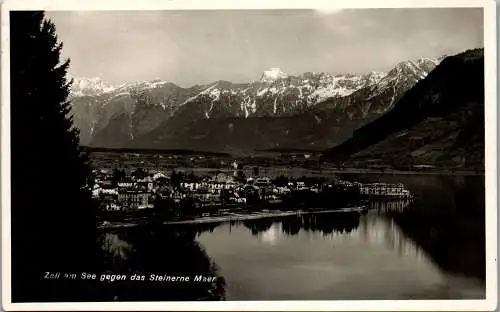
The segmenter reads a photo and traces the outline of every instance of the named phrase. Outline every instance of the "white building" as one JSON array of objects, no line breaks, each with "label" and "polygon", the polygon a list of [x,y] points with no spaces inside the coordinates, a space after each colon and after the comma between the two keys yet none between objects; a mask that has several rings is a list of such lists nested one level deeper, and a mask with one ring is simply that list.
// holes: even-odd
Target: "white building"
[{"label": "white building", "polygon": [[160,172],[159,172],[155,174],[154,174],[152,178],[152,180],[157,180],[161,178],[166,179],[167,179],[167,176]]},{"label": "white building", "polygon": [[269,186],[271,184],[271,180],[270,179],[266,177],[261,177],[263,178],[258,178],[256,179],[254,184],[257,186]]},{"label": "white building", "polygon": [[384,196],[405,197],[410,197],[411,195],[410,191],[401,183],[397,184],[375,183],[370,184],[365,184],[360,187],[360,194],[364,195],[377,196]]}]

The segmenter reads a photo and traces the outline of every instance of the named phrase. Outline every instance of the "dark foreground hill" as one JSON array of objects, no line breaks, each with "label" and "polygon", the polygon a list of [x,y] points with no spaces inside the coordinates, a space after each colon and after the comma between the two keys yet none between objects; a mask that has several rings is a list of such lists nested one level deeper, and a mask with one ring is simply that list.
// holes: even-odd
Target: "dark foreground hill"
[{"label": "dark foreground hill", "polygon": [[422,167],[434,167],[454,169],[465,169],[484,170],[484,148],[485,144],[484,125],[484,49],[475,49],[445,58],[426,78],[420,81],[397,102],[394,108],[372,122],[354,131],[352,138],[324,153],[325,160],[341,160],[355,166],[387,166],[399,169],[408,169]]}]

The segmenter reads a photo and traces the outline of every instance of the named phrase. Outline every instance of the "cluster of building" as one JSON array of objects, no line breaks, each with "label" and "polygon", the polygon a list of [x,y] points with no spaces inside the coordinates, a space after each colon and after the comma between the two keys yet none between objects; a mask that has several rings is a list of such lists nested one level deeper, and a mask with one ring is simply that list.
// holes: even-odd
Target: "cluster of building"
[{"label": "cluster of building", "polygon": [[[195,178],[187,176],[174,180],[173,175],[169,175],[159,172],[153,174],[145,173],[139,177],[133,175],[122,177],[118,182],[111,172],[100,170],[94,170],[95,183],[92,188],[93,195],[101,204],[104,211],[126,211],[153,208],[156,199],[160,198],[173,200],[176,204],[187,198],[193,199],[202,206],[215,207],[225,205],[246,205],[250,199],[262,200],[271,203],[280,203],[285,195],[298,190],[304,190],[318,194],[323,189],[333,185],[307,184],[302,181],[294,181],[276,186],[269,177],[252,177],[243,179],[221,173],[209,176]],[[410,197],[411,193],[401,184],[386,184],[380,183],[366,184],[337,180],[335,184],[346,189],[353,188],[359,191],[359,195],[394,197]]]},{"label": "cluster of building", "polygon": [[105,170],[94,171],[95,178],[95,182],[92,188],[92,194],[94,198],[100,199],[102,205],[105,210],[127,210],[136,209],[153,208],[154,196],[160,194],[161,190],[167,186],[167,177],[161,173],[139,179],[132,177],[127,177],[126,181],[115,182],[110,173]]},{"label": "cluster of building", "polygon": [[[114,182],[112,173],[105,170],[94,170],[95,182],[92,188],[93,197],[100,200],[104,210],[111,211],[122,211],[154,208],[155,199],[168,197],[178,204],[183,198],[194,198],[203,205],[217,206],[223,203],[228,204],[243,205],[247,203],[247,199],[251,196],[271,203],[280,201],[282,196],[296,190],[306,189],[305,182],[291,182],[286,186],[275,186],[269,177],[252,177],[242,181],[232,176],[222,173],[197,179],[184,178],[176,183],[172,181],[171,177],[161,173],[149,174],[139,179],[132,176],[126,176],[126,181]],[[319,188],[314,186],[307,189],[318,192]]]},{"label": "cluster of building", "polygon": [[359,190],[359,194],[363,196],[375,197],[398,198],[409,198],[413,196],[409,189],[407,189],[405,185],[401,183],[392,184],[376,182],[377,183],[364,183],[344,181],[337,181],[336,183],[343,186],[348,188],[353,187]]}]

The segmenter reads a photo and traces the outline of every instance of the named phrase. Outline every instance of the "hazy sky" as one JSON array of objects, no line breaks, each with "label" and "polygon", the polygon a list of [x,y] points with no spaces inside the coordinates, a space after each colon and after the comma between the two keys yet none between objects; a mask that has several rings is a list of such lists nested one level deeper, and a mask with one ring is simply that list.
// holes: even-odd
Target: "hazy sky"
[{"label": "hazy sky", "polygon": [[262,71],[271,67],[279,67],[285,72],[292,75],[305,72],[360,73],[371,71],[386,71],[400,61],[422,57],[435,57],[483,46],[483,9],[467,8],[367,9],[343,10],[339,12],[295,11],[157,11],[46,12],[55,23],[60,40],[64,43],[63,54],[71,59],[70,74],[83,77],[99,77],[114,83],[130,81],[159,79],[171,81],[182,86],[206,83],[218,80],[228,80],[234,82],[247,82],[259,79]]}]

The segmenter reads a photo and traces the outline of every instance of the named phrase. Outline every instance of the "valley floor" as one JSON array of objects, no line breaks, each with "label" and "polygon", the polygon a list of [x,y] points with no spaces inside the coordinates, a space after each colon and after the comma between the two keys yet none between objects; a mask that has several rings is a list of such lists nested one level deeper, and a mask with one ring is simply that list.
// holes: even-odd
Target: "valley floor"
[{"label": "valley floor", "polygon": [[350,168],[344,169],[324,169],[321,171],[330,171],[334,173],[351,173],[374,174],[384,174],[407,175],[441,175],[472,176],[476,175],[479,176],[484,175],[485,171],[463,170],[442,170],[438,169],[434,170],[427,170],[409,171],[386,169],[387,170],[372,169]]}]

